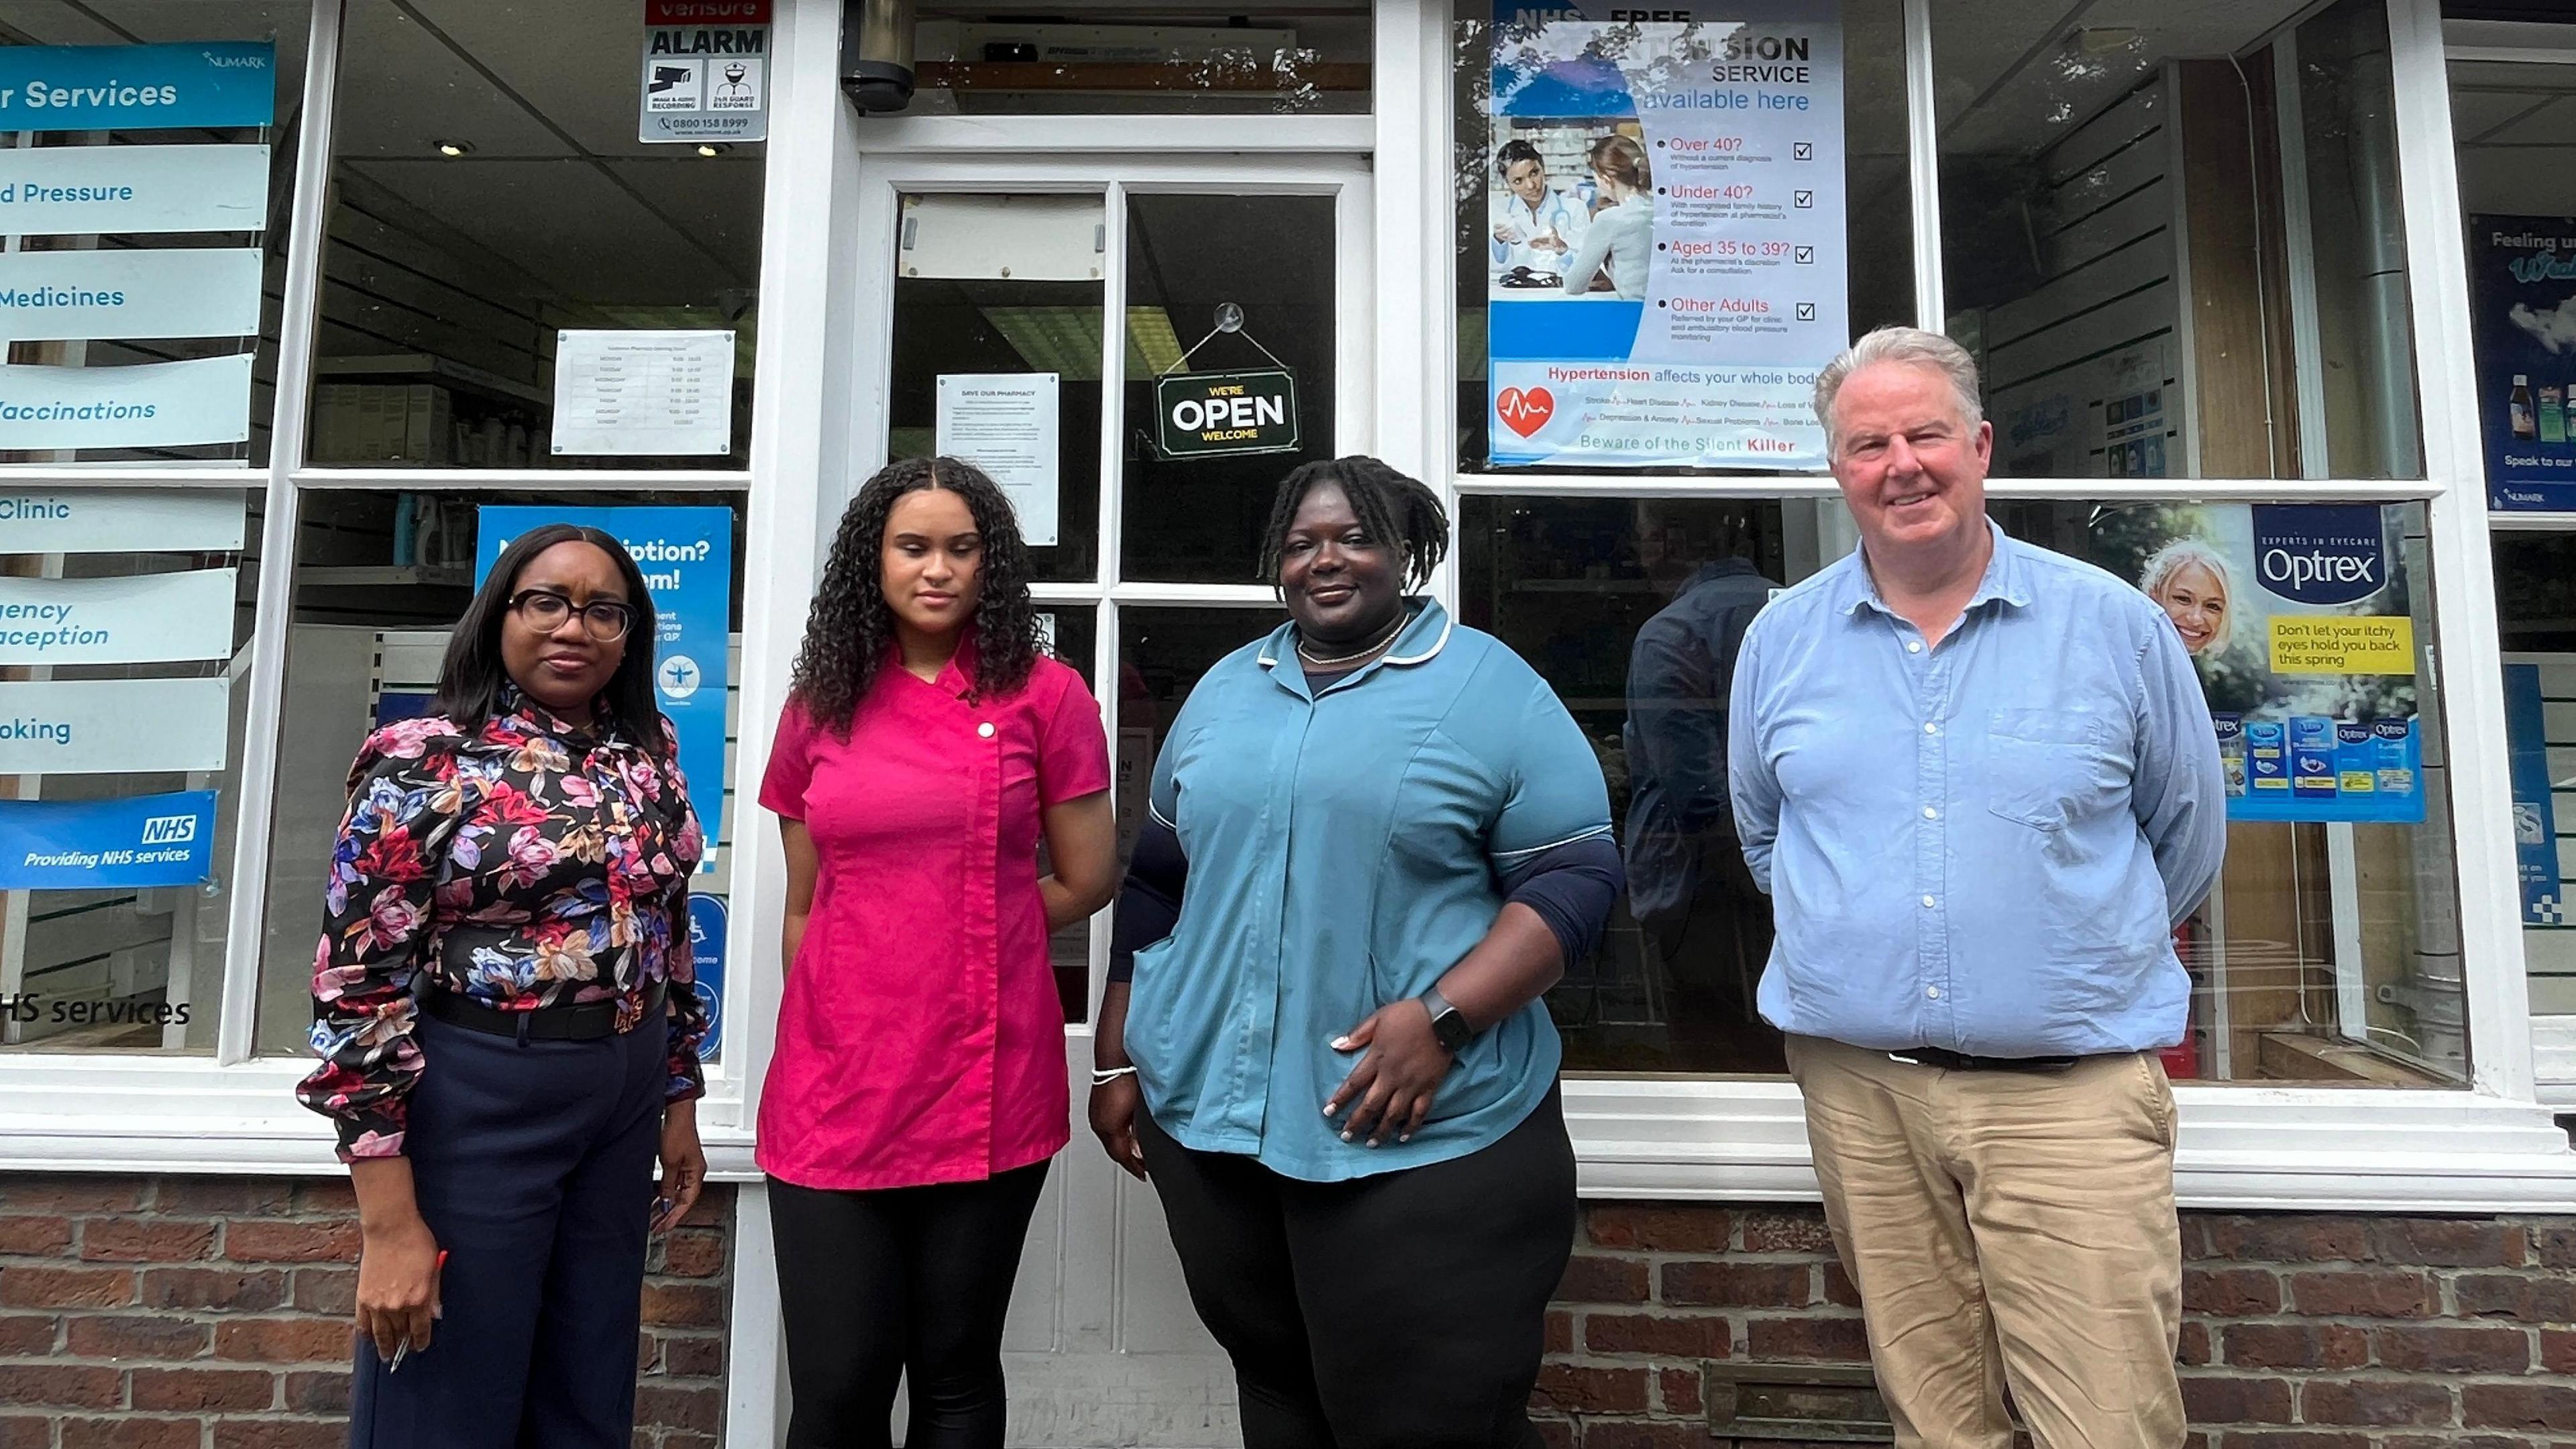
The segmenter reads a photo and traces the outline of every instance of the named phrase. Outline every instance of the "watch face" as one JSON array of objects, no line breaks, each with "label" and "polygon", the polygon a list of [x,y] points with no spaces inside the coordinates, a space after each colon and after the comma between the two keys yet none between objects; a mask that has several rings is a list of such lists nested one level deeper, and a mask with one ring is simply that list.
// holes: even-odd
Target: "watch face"
[{"label": "watch face", "polygon": [[1457,1052],[1472,1039],[1474,1033],[1471,1025],[1464,1016],[1453,1007],[1433,1020],[1435,1039],[1445,1049],[1453,1053]]}]

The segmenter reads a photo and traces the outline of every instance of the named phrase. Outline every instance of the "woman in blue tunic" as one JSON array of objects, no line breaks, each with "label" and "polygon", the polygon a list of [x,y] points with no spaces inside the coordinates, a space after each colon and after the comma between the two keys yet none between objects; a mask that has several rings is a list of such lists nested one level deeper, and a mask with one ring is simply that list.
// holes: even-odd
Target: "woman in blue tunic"
[{"label": "woman in blue tunic", "polygon": [[1524,1410],[1542,1356],[1545,1307],[1568,1261],[1575,1224],[1575,1165],[1555,1085],[1561,1047],[1540,996],[1596,943],[1621,884],[1605,785],[1592,749],[1543,679],[1504,645],[1415,596],[1446,553],[1449,519],[1428,487],[1368,457],[1302,466],[1279,489],[1264,557],[1292,622],[1211,668],[1174,722],[1154,771],[1150,820],[1121,900],[1112,977],[1100,1016],[1092,1122],[1114,1159],[1157,1187],[1197,1310],[1236,1365],[1246,1449],[1519,1449],[1540,1442]]}]

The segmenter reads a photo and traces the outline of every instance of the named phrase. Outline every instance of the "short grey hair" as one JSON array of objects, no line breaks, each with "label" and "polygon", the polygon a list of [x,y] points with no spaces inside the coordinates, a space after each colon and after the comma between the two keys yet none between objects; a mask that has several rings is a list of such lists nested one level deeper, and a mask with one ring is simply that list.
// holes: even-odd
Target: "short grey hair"
[{"label": "short grey hair", "polygon": [[1833,410],[1840,390],[1853,374],[1876,364],[1900,364],[1937,370],[1949,382],[1962,418],[1972,431],[1983,419],[1980,376],[1970,352],[1947,336],[1908,326],[1892,325],[1872,330],[1829,363],[1818,376],[1814,390],[1814,410],[1827,435],[1828,457],[1837,451]]}]

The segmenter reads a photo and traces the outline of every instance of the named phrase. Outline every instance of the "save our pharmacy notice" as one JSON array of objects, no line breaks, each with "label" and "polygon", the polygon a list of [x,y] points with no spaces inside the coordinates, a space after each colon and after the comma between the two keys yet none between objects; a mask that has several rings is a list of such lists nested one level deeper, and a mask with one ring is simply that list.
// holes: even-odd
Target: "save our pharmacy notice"
[{"label": "save our pharmacy notice", "polygon": [[1490,453],[1493,464],[1821,469],[1824,438],[1808,403],[1817,372],[1848,342],[1842,41],[1837,0],[1735,0],[1713,19],[1647,20],[1609,0],[1497,1],[1493,65],[1493,128],[1486,170]]}]

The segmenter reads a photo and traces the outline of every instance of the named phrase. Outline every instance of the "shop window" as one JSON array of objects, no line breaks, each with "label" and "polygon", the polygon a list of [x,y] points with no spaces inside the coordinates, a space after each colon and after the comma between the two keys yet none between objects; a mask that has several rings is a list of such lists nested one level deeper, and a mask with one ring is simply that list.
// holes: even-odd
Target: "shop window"
[{"label": "shop window", "polygon": [[[913,194],[902,197],[893,288],[893,342],[886,376],[889,459],[958,455],[979,461],[1010,497],[1038,579],[1075,582],[1097,578],[1104,352],[1105,209],[1101,196],[978,194]],[[1151,346],[1158,332],[1131,319],[1129,347]]]},{"label": "shop window", "polygon": [[1997,435],[1997,475],[2075,478],[2422,477],[2386,9],[2381,0],[2342,0],[2311,15],[2302,0],[2262,0],[2186,17],[2149,0],[2089,6],[2071,27],[2057,11],[1932,0],[1934,82],[1939,120],[1943,271],[1950,332],[1979,355]]},{"label": "shop window", "polygon": [[310,490],[301,511],[271,852],[257,1041],[261,1053],[301,1053],[311,1018],[310,986],[323,899],[352,760],[373,729],[427,711],[454,623],[470,602],[485,566],[512,535],[547,521],[569,521],[601,527],[625,541],[645,575],[659,615],[657,680],[663,709],[680,733],[679,759],[712,848],[691,890],[717,905],[698,908],[701,988],[721,1001],[721,973],[732,966],[722,937],[733,844],[741,831],[770,828],[765,815],[731,794],[733,747],[742,730],[770,730],[774,723],[737,716],[744,496],[706,493],[454,494]]},{"label": "shop window", "polygon": [[2480,61],[2449,66],[2461,201],[2465,212],[2479,420],[2489,508],[2496,516],[2493,550],[2522,930],[2537,1074],[2544,1083],[2576,1082],[2576,921],[2567,908],[2576,877],[2567,843],[2576,836],[2576,536],[2559,526],[2576,501],[2576,443],[2566,423],[2575,373],[2565,367],[2563,326],[2576,295],[2562,260],[2576,252],[2576,146],[2565,123],[2576,111],[2576,66]]},{"label": "shop window", "polygon": [[[1998,502],[1994,514],[2011,534],[2152,584],[2194,653],[2229,769],[2229,858],[2219,892],[2178,932],[2178,950],[2194,981],[2191,1032],[2166,1061],[2177,1078],[2422,1085],[2465,1081],[2467,1058],[2439,696],[2427,659],[2434,619],[2421,505]],[[1602,949],[1550,995],[1574,1071],[1779,1072],[1780,1038],[1753,1010],[1753,993],[1770,948],[1770,907],[1742,869],[1730,813],[1690,810],[1724,775],[1724,693],[1746,606],[1819,570],[1855,546],[1839,500],[1740,501],[1467,499],[1461,510],[1461,615],[1514,647],[1552,683],[1601,757],[1630,874],[1629,894]],[[2300,601],[2272,592],[2253,564],[2258,539],[2288,531],[2379,561],[2382,586],[2364,596]],[[2196,558],[2179,582],[2148,566],[2160,556]],[[2317,640],[2369,640],[2367,655],[2315,650]],[[2199,542],[2190,554],[2165,554],[2178,539]]]},{"label": "shop window", "polygon": [[[2505,668],[2505,696],[2525,959],[2532,1015],[2576,1023],[2576,911],[2570,910],[2570,887],[2576,880],[2568,843],[2576,840],[2576,534],[2500,533],[2495,544],[2496,591]],[[2576,1059],[2552,1052],[2540,1071],[2545,1081],[2576,1080]]]},{"label": "shop window", "polygon": [[1857,336],[1881,324],[1917,322],[1901,6],[1894,0],[1852,0],[1791,21],[1666,19],[1690,14],[1589,5],[1554,11],[1460,0],[1454,15],[1459,470],[1652,473],[1821,471],[1823,438],[1805,404],[1816,370]]},{"label": "shop window", "polygon": [[1131,853],[1135,836],[1146,818],[1152,770],[1171,726],[1199,680],[1224,656],[1273,632],[1287,617],[1276,607],[1129,607],[1119,609],[1118,738],[1114,743],[1122,856]]},{"label": "shop window", "polygon": [[286,244],[311,8],[301,0],[145,0],[104,11],[72,0],[6,0],[0,15],[0,142],[15,152],[0,211],[10,246],[0,260],[0,308],[5,308],[10,391],[0,402],[0,463],[264,464],[268,458]]},{"label": "shop window", "polygon": [[0,745],[0,999],[0,1050],[64,1052],[207,1052],[213,1048],[226,961],[227,894],[248,689],[259,501],[238,489],[62,490],[12,488],[0,499],[0,715],[12,723]]},{"label": "shop window", "polygon": [[913,115],[980,114],[1322,115],[1367,113],[1370,108],[1372,12],[1365,0],[1336,0],[1320,4],[1209,7],[1136,5],[1055,15],[970,5],[923,5],[912,38],[913,91],[901,111]]},{"label": "shop window", "polygon": [[[688,130],[644,142],[640,14],[621,0],[350,0],[346,13],[308,457],[318,466],[522,468],[742,468],[747,462],[766,144]],[[750,57],[739,80],[707,60],[682,58],[677,86],[725,87],[759,101],[768,59]]]},{"label": "shop window", "polygon": [[1336,195],[1131,195],[1127,229],[1128,331],[1122,576],[1128,579],[1233,584],[1260,582],[1258,551],[1280,479],[1302,463],[1337,456],[1336,419],[1339,270],[1344,263]]}]

